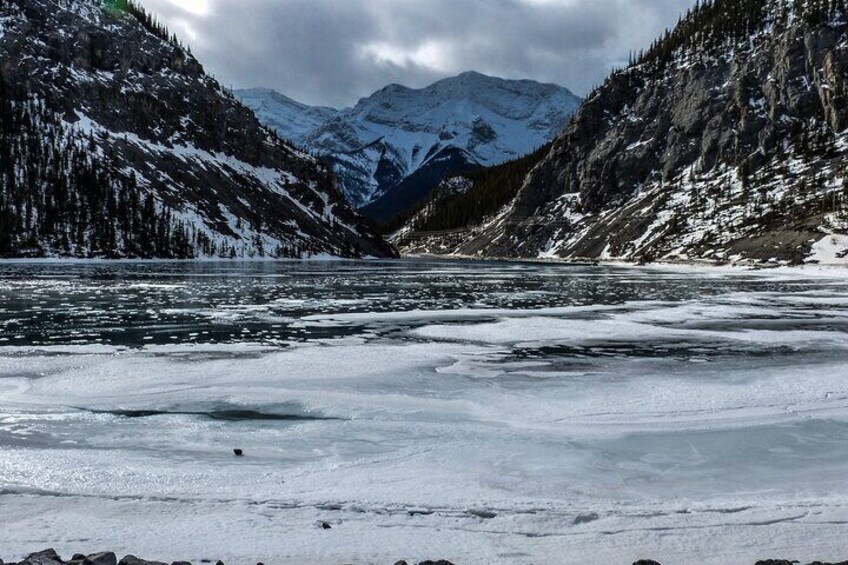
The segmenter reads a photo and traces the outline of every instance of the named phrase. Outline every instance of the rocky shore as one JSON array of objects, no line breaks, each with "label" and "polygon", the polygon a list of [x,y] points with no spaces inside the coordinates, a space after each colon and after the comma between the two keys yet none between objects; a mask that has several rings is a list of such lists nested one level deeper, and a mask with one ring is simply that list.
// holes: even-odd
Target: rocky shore
[{"label": "rocky shore", "polygon": [[[22,561],[16,563],[12,562],[7,563],[0,559],[0,565],[193,565],[192,563],[181,561],[176,561],[169,564],[164,562],[144,560],[132,555],[128,555],[119,560],[114,552],[103,552],[86,555],[76,554],[69,560],[64,560],[53,548],[27,555]],[[421,561],[414,565],[454,565],[446,560],[433,561]],[[412,565],[402,560],[395,563],[395,565]],[[201,560],[202,564],[213,564],[213,560]],[[225,565],[223,561],[218,560],[214,565]],[[261,561],[258,565],[264,565]]]},{"label": "rocky shore", "polygon": [[[119,560],[114,552],[104,552],[86,555],[76,554],[69,560],[63,560],[55,550],[48,549],[43,551],[31,554],[21,561],[16,563],[6,563],[0,558],[0,565],[194,565],[188,562],[178,561],[169,564],[164,562],[144,560],[134,556],[128,555]],[[754,565],[801,565],[800,561],[780,560],[760,560]],[[402,560],[397,562],[393,565],[454,565],[450,562],[445,560],[431,561],[424,561],[412,564]],[[660,563],[650,560],[639,560],[632,565],[661,565]],[[816,561],[808,565],[848,565],[848,561],[837,563],[825,563]],[[217,561],[213,565],[225,565],[223,561]],[[214,563],[210,560],[204,560],[200,563]],[[261,561],[258,565],[264,565]]]}]

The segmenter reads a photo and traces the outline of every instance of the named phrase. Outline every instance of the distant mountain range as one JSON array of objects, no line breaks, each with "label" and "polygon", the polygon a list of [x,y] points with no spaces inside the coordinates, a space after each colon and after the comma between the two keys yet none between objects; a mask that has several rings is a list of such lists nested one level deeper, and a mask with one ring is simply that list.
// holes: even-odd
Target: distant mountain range
[{"label": "distant mountain range", "polygon": [[361,100],[352,108],[338,110],[304,105],[272,90],[260,89],[236,91],[235,95],[256,113],[260,120],[294,143],[330,160],[349,201],[375,220],[384,221],[411,208],[426,198],[431,189],[449,174],[505,162],[532,152],[560,133],[582,100],[563,87],[526,80],[504,80],[469,71],[419,90],[393,84]]},{"label": "distant mountain range", "polygon": [[406,253],[440,253],[492,257],[595,259],[637,261],[667,260],[750,261],[774,264],[811,262],[848,264],[848,0],[804,0],[773,2],[739,0],[711,0],[699,2],[678,25],[637,56],[628,68],[615,72],[587,98],[566,130],[541,154],[487,172],[448,179],[393,237]]},{"label": "distant mountain range", "polygon": [[394,250],[377,236],[347,204],[327,167],[260,124],[256,117],[204,72],[203,66],[138,4],[130,0],[3,0],[0,4],[0,256],[149,257],[219,257],[394,256]]}]

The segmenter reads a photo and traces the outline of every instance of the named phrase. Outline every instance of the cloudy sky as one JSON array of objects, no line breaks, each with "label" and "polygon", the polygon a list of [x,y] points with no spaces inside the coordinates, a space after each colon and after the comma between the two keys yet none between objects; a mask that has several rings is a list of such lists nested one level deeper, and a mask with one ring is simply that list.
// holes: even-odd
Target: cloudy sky
[{"label": "cloudy sky", "polygon": [[417,88],[468,69],[506,78],[527,78],[564,85],[582,96],[614,67],[625,63],[629,52],[647,45],[666,27],[674,24],[679,16],[694,0],[140,0],[191,45],[195,54],[224,85],[237,87],[269,86],[305,103],[341,106],[354,104],[357,99],[393,82]]}]

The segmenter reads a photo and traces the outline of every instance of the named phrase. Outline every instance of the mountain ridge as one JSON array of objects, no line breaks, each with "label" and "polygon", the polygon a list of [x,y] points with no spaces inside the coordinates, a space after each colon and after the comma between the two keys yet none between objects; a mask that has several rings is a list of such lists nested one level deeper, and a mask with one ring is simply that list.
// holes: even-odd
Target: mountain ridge
[{"label": "mountain ridge", "polygon": [[[367,213],[380,198],[397,189],[399,185],[440,158],[451,162],[461,170],[499,163],[531,152],[550,140],[567,122],[581,100],[564,87],[527,80],[507,80],[469,71],[417,89],[393,83],[359,100],[355,106],[334,111],[325,122],[308,134],[288,130],[293,142],[330,159],[349,200]],[[303,105],[290,99],[280,102],[275,112],[268,94],[261,101],[254,91],[235,91],[245,103],[254,108],[265,124],[272,125],[282,115],[290,115]],[[398,191],[389,198],[398,201],[376,216],[383,219],[420,200],[433,185]],[[441,179],[447,171],[443,167],[435,166],[419,175]]]},{"label": "mountain ridge", "polygon": [[[345,203],[330,172],[319,161],[284,142],[260,124],[252,112],[226,93],[194,57],[141,8],[129,0],[9,0],[0,5],[0,163],[1,255],[140,257],[215,257],[391,256],[395,253]],[[32,145],[30,139],[44,139],[43,145]]]}]

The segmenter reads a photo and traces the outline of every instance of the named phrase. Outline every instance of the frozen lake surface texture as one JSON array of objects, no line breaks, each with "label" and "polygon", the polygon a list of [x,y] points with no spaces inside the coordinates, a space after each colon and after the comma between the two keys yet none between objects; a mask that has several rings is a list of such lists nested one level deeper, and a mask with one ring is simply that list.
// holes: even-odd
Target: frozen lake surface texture
[{"label": "frozen lake surface texture", "polygon": [[669,563],[748,564],[765,557],[832,560],[848,558],[848,279],[836,274],[410,261],[353,263],[13,263],[0,266],[0,552],[6,560],[52,546],[67,556],[76,551],[110,550],[166,560],[224,559],[229,565],[265,563],[392,563],[398,559],[446,558],[457,563],[612,564],[648,557]]}]

